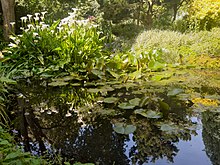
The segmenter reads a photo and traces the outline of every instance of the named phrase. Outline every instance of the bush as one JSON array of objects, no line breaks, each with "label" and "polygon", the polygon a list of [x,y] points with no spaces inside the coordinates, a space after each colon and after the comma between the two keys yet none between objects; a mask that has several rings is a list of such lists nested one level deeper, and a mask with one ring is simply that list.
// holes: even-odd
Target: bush
[{"label": "bush", "polygon": [[19,69],[26,70],[32,74],[36,74],[47,73],[53,74],[54,71],[71,72],[82,70],[86,71],[94,67],[98,66],[99,62],[104,60],[105,56],[105,52],[103,48],[105,41],[105,37],[103,36],[99,26],[94,23],[93,17],[86,19],[77,20],[76,8],[73,13],[70,13],[70,15],[60,21],[57,21],[51,24],[47,23],[44,18],[45,12],[39,13],[35,13],[35,15],[27,15],[27,17],[23,17],[21,18],[23,26],[22,28],[23,32],[22,35],[16,35],[10,38],[14,41],[9,44],[8,52],[6,56],[10,57],[13,64]]}]

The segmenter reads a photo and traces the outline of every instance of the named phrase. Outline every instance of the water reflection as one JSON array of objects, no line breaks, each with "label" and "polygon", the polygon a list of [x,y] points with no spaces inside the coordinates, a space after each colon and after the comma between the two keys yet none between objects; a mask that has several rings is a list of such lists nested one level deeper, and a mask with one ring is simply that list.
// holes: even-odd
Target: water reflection
[{"label": "water reflection", "polygon": [[[14,109],[14,113],[18,116],[15,120],[15,127],[20,133],[20,137],[26,151],[31,151],[38,154],[42,154],[47,150],[52,154],[61,154],[64,159],[73,163],[78,162],[84,163],[89,162],[97,164],[115,164],[119,165],[153,163],[161,159],[166,159],[169,163],[174,163],[174,157],[179,153],[178,142],[183,141],[190,141],[193,135],[197,135],[197,122],[190,118],[195,114],[189,110],[192,104],[186,97],[189,96],[185,93],[177,93],[182,91],[178,89],[172,91],[171,96],[168,96],[166,89],[154,88],[148,86],[142,87],[134,84],[130,84],[125,87],[119,85],[115,85],[93,89],[88,92],[87,88],[74,87],[70,86],[64,87],[45,87],[43,82],[36,82],[31,84],[18,86],[19,93],[17,96],[17,105]],[[135,133],[125,134],[116,133],[113,128],[117,123],[135,126]],[[150,109],[163,115],[163,119],[154,114],[134,113],[134,109],[125,109],[131,106],[131,100],[136,104],[138,99],[134,100],[135,98],[140,98],[141,102],[133,107],[137,109]],[[111,98],[116,96],[121,98],[116,104],[114,99],[108,99],[108,104],[103,102],[103,98]],[[130,103],[123,108],[119,108],[118,104],[126,102]],[[203,132],[204,139],[211,136],[205,136],[209,133]],[[206,145],[209,156],[211,150]],[[213,158],[211,154],[211,159],[215,159],[219,160],[217,156]],[[207,125],[204,118],[204,128]],[[178,98],[176,93],[180,94]]]},{"label": "water reflection", "polygon": [[208,111],[202,114],[203,129],[203,133],[202,134],[204,143],[206,147],[206,152],[211,161],[212,161],[213,165],[220,165],[220,112],[216,112]]}]

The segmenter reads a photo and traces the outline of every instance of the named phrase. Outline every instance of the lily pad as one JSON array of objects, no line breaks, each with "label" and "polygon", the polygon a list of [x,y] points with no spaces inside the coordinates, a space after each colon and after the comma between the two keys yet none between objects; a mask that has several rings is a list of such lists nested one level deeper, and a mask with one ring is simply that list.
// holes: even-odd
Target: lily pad
[{"label": "lily pad", "polygon": [[143,116],[147,118],[150,118],[157,119],[162,117],[162,113],[151,110],[142,109],[138,109],[133,112],[136,114],[138,114]]},{"label": "lily pad", "polygon": [[175,88],[173,89],[167,93],[167,96],[175,96],[179,94],[184,92],[184,90],[180,88]]},{"label": "lily pad", "polygon": [[134,132],[136,130],[136,126],[132,125],[127,125],[123,123],[116,123],[114,127],[113,128],[114,131],[120,134],[126,134],[127,135]]},{"label": "lily pad", "polygon": [[160,127],[160,130],[168,133],[176,133],[178,130],[177,126],[169,124],[164,124],[166,123],[162,124]]},{"label": "lily pad", "polygon": [[68,82],[60,81],[55,81],[48,84],[50,86],[65,86],[69,84]]},{"label": "lily pad", "polygon": [[100,89],[96,88],[90,88],[86,91],[92,93],[96,93],[100,92]]},{"label": "lily pad", "polygon": [[115,97],[110,97],[106,98],[102,101],[105,103],[111,103],[109,104],[113,103],[116,103],[119,99]]},{"label": "lily pad", "polygon": [[136,106],[129,104],[131,103],[124,102],[122,104],[121,102],[118,106],[119,108],[127,110],[128,109],[132,109]]},{"label": "lily pad", "polygon": [[129,102],[130,104],[135,106],[139,106],[139,104],[141,100],[140,98],[136,98],[129,100]]}]

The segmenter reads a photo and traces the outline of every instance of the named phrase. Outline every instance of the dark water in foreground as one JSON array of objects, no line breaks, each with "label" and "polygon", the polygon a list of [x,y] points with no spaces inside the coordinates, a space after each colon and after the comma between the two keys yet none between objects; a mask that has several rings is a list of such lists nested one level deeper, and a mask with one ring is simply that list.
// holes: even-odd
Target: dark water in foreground
[{"label": "dark water in foreground", "polygon": [[219,89],[212,89],[205,91],[201,88],[191,88],[179,86],[169,86],[153,85],[143,82],[132,82],[123,84],[120,82],[97,82],[93,84],[84,84],[80,86],[75,83],[71,83],[67,86],[56,85],[48,86],[48,82],[21,83],[18,86],[18,93],[12,108],[15,115],[15,130],[17,130],[17,140],[24,146],[24,150],[40,155],[46,152],[52,160],[58,153],[66,160],[72,163],[77,162],[110,165],[144,164],[161,165],[169,164],[182,165],[193,165],[197,164],[204,165],[220,165],[220,102]]}]

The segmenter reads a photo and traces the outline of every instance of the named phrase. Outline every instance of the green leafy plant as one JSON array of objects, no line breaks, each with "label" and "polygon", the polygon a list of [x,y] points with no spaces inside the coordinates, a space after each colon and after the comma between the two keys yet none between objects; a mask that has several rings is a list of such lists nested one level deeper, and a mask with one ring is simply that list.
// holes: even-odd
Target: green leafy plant
[{"label": "green leafy plant", "polygon": [[14,142],[13,137],[0,126],[0,164],[5,165],[10,165],[25,164],[29,165],[30,164],[37,165],[41,165],[48,164],[45,160],[35,157],[31,156],[31,154],[29,153],[22,152],[21,149],[16,146]]},{"label": "green leafy plant", "polygon": [[51,24],[46,23],[44,16],[46,12],[39,13],[35,13],[35,15],[27,15],[27,17],[21,17],[23,27],[21,28],[23,31],[22,35],[16,35],[10,38],[14,41],[9,44],[8,52],[8,56],[10,56],[12,63],[16,65],[14,66],[23,70],[28,70],[30,74],[52,73],[55,71],[62,70],[62,72],[86,71],[90,71],[94,68],[102,69],[103,65],[103,61],[105,58],[105,52],[103,48],[104,44],[105,37],[103,37],[98,25],[94,23],[93,18],[83,19],[77,19],[77,9],[73,9],[75,10],[67,17],[59,21],[57,21]]}]

